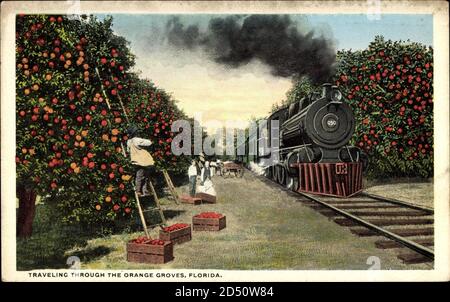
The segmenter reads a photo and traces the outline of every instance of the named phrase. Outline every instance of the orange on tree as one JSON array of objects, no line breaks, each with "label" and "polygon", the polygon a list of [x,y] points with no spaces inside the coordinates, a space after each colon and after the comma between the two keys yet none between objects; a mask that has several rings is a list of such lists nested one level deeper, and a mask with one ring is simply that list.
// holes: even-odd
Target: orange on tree
[{"label": "orange on tree", "polygon": [[368,154],[370,161],[368,175],[375,176],[414,176],[429,177],[433,175],[433,79],[427,75],[433,72],[433,49],[420,43],[391,41],[379,36],[370,44],[368,48],[361,51],[344,51],[338,52],[338,65],[335,82],[354,111],[356,122],[356,128],[352,142],[362,148]]}]

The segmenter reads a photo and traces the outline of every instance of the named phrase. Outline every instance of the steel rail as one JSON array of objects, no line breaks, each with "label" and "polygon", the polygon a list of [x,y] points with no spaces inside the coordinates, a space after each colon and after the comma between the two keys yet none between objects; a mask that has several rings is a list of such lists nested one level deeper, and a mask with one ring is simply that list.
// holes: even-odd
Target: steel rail
[{"label": "steel rail", "polygon": [[[361,218],[338,208],[307,194],[302,192],[294,191],[288,189],[282,186],[269,177],[267,177],[253,173],[255,175],[262,180],[268,181],[277,185],[284,191],[294,193],[302,196],[329,209],[330,209],[351,220],[356,222],[365,227],[376,232],[381,235],[395,241],[408,248],[413,250],[426,257],[434,261],[434,251],[422,245],[401,236],[389,231],[384,229]],[[398,204],[406,206],[411,206],[411,204],[397,200],[393,200],[396,202],[400,202]],[[368,196],[368,197],[376,199],[374,197]],[[252,173],[254,171],[248,170]],[[386,198],[380,197],[384,200]],[[416,206],[420,208],[420,206]]]}]

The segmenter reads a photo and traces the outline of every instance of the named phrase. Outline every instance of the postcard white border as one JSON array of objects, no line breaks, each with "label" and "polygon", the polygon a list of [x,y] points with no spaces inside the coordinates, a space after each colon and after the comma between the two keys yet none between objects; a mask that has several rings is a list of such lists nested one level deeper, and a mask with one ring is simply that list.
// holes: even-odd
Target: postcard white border
[{"label": "postcard white border", "polygon": [[[196,281],[355,281],[426,281],[449,280],[449,127],[449,75],[448,48],[449,42],[448,3],[444,1],[414,1],[381,1],[379,10],[383,14],[397,13],[408,14],[433,14],[434,82],[435,100],[434,104],[435,140],[434,194],[435,202],[435,268],[431,270],[378,271],[324,270],[257,270],[253,271],[237,270],[145,270],[156,274],[160,272],[170,273],[211,272],[222,274],[221,278],[188,279],[184,278],[139,278],[113,277],[91,278],[69,277],[73,270],[37,270],[31,272],[61,273],[65,271],[70,275],[66,278],[33,278],[28,272],[16,271],[15,173],[15,14],[23,13],[63,14],[69,12],[74,13],[74,1],[59,2],[45,1],[14,1],[2,2],[1,9],[1,168],[1,181],[2,281],[102,281],[179,281],[183,282]],[[131,2],[107,1],[79,2],[79,13],[165,13],[269,13],[314,14],[364,14],[374,7],[368,7],[368,3],[379,3],[375,1],[200,1],[135,1]],[[108,273],[144,272],[141,270],[82,270],[82,272],[100,272]]]}]

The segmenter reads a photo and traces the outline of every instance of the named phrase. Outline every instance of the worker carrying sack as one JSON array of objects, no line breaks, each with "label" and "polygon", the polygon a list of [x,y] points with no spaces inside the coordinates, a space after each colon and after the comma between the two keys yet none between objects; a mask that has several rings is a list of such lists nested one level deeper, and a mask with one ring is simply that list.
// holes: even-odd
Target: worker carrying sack
[{"label": "worker carrying sack", "polygon": [[[142,166],[144,167],[149,166],[153,166],[154,164],[154,160],[150,153],[146,150],[132,142],[130,144],[130,155],[132,164]],[[134,140],[135,138],[131,139]]]},{"label": "worker carrying sack", "polygon": [[127,129],[127,133],[129,137],[127,142],[128,152],[130,153],[130,157],[132,164],[144,167],[153,166],[154,164],[154,160],[150,153],[145,148],[153,144],[150,140],[137,137],[138,128],[134,125],[132,125]]}]

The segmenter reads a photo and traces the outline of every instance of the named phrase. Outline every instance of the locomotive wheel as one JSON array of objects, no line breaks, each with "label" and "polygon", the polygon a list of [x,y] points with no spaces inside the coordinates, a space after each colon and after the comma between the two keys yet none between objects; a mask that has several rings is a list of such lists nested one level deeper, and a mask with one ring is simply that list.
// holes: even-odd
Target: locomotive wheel
[{"label": "locomotive wheel", "polygon": [[286,169],[282,166],[280,168],[280,182],[282,185],[286,185],[287,177],[287,173]]},{"label": "locomotive wheel", "polygon": [[279,171],[278,166],[274,165],[276,166],[273,166],[273,175],[272,177],[274,181],[278,183],[279,181]]},{"label": "locomotive wheel", "polygon": [[299,188],[299,178],[297,177],[293,177],[291,178],[292,180],[292,185],[291,190],[297,192]]},{"label": "locomotive wheel", "polygon": [[268,178],[272,178],[271,173],[271,168],[266,168],[268,169],[264,169],[263,176],[264,174],[264,177]]},{"label": "locomotive wheel", "polygon": [[287,174],[286,183],[286,188],[290,190],[292,190],[293,184],[293,178],[288,175]]},{"label": "locomotive wheel", "polygon": [[276,166],[272,166],[271,169],[271,175],[270,175],[272,180],[275,180],[273,181],[278,182],[278,175]]},{"label": "locomotive wheel", "polygon": [[298,179],[297,177],[294,177],[287,175],[286,186],[289,190],[296,192],[297,191],[299,186]]},{"label": "locomotive wheel", "polygon": [[277,170],[277,182],[282,185],[285,186],[286,182],[287,175],[286,171],[283,166],[279,165],[276,166]]},{"label": "locomotive wheel", "polygon": [[286,174],[284,169],[281,165],[279,168],[279,183],[284,186],[286,182]]}]

